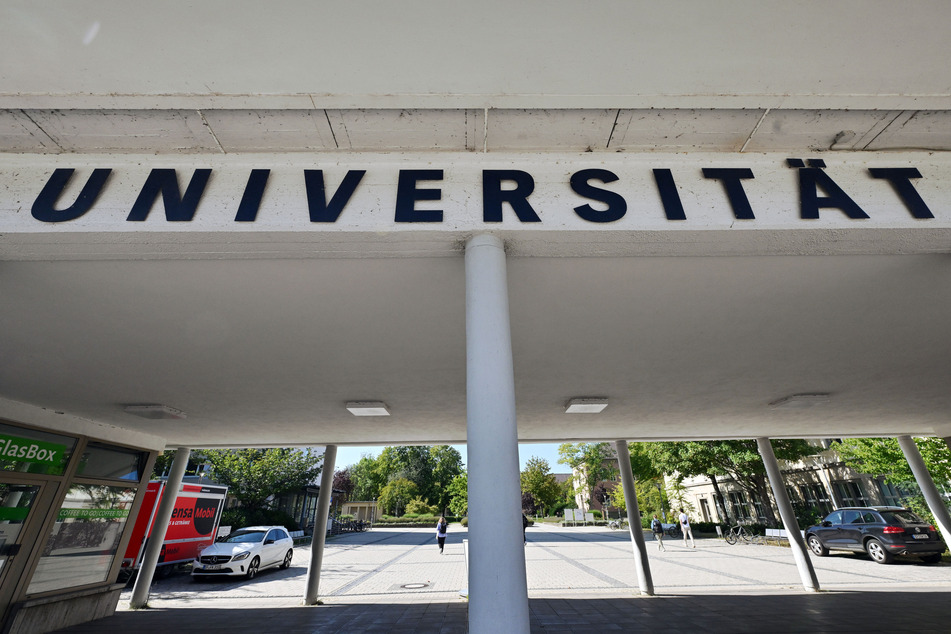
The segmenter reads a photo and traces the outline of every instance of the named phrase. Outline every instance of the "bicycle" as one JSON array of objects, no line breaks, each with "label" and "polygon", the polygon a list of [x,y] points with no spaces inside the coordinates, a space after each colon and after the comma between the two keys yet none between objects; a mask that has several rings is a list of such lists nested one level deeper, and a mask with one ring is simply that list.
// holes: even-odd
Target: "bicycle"
[{"label": "bicycle", "polygon": [[618,530],[625,526],[626,522],[623,520],[611,520],[608,525],[611,530]]},{"label": "bicycle", "polygon": [[762,542],[763,537],[752,533],[742,525],[738,525],[732,527],[724,537],[728,544],[733,545],[740,541],[742,541],[747,544],[758,544]]},{"label": "bicycle", "polygon": [[673,538],[679,538],[683,536],[683,534],[679,524],[673,524],[665,528],[665,533],[668,537]]}]

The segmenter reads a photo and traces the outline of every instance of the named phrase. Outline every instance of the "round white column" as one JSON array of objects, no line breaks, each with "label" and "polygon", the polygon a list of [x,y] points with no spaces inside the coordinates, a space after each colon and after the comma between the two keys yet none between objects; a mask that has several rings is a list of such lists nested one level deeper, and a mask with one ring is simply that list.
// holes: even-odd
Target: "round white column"
[{"label": "round white column", "polygon": [[318,593],[323,554],[328,521],[337,448],[336,445],[327,445],[324,453],[319,492],[311,546],[311,556],[306,583],[304,605],[314,605],[318,603]]},{"label": "round white column", "polygon": [[797,565],[803,586],[807,591],[816,592],[820,589],[818,580],[810,558],[792,506],[787,493],[780,468],[771,445],[769,438],[756,438],[759,452],[762,458],[779,512],[788,537],[789,545]]},{"label": "round white column", "polygon": [[896,437],[929,508],[933,515],[939,531],[946,542],[951,540],[951,514],[946,507],[915,442],[909,435]]},{"label": "round white column", "polygon": [[637,500],[635,485],[627,441],[618,439],[615,443],[618,459],[620,475],[624,493],[630,532],[635,558],[634,562],[638,577],[640,592],[645,595],[654,595],[654,590],[650,568]]},{"label": "round white column", "polygon": [[510,329],[505,255],[502,240],[482,233],[467,241],[465,256],[466,284],[468,501],[469,511],[469,631],[474,633],[505,632],[509,634],[529,633],[530,627],[523,535],[512,351]]},{"label": "round white column", "polygon": [[131,609],[139,609],[147,606],[150,588],[174,507],[180,489],[191,451],[189,448],[180,447],[176,451],[163,491],[161,500],[153,522],[152,529],[147,541],[145,553],[133,589],[130,605]]}]

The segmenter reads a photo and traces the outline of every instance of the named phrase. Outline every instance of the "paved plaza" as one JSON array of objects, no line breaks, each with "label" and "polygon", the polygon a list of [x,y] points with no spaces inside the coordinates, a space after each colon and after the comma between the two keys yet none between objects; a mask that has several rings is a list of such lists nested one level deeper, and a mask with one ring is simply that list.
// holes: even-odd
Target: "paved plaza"
[{"label": "paved plaza", "polygon": [[[921,565],[914,559],[883,567],[862,556],[842,554],[812,559],[823,592],[804,592],[790,549],[776,545],[729,545],[716,537],[698,538],[696,548],[686,548],[681,540],[665,539],[666,552],[659,552],[654,541],[647,543],[656,596],[639,596],[629,533],[602,528],[537,525],[528,529],[526,551],[532,632],[662,631],[667,632],[883,632],[887,631],[948,632],[951,628],[951,564]],[[114,617],[63,630],[71,633],[256,631],[261,632],[467,632],[467,602],[459,593],[466,588],[465,528],[453,525],[444,555],[440,555],[431,529],[374,529],[370,532],[338,536],[327,542],[320,585],[321,606],[301,607],[310,548],[297,548],[291,569],[265,571],[252,581],[229,579],[195,582],[181,574],[154,583],[147,610],[128,611],[131,588],[125,592]]]}]

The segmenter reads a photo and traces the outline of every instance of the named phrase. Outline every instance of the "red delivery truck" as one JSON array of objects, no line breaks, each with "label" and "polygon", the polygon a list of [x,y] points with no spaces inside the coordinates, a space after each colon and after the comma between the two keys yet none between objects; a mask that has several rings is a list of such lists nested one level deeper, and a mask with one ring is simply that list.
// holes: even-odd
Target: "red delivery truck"
[{"label": "red delivery truck", "polygon": [[[177,497],[158,561],[157,573],[169,571],[176,564],[190,562],[206,547],[214,542],[228,488],[227,486],[199,483],[183,483]],[[151,481],[148,485],[142,506],[137,516],[127,550],[123,559],[122,568],[127,575],[139,569],[145,552],[147,538],[151,535],[159,504],[167,487],[165,481]]]}]

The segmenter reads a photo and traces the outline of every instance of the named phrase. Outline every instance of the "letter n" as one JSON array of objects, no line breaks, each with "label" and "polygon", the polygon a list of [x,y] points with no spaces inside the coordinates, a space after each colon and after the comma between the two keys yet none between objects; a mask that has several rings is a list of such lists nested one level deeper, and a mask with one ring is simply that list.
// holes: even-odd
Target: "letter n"
[{"label": "letter n", "polygon": [[176,169],[153,169],[145,183],[127,218],[127,221],[145,221],[156,199],[160,194],[163,200],[166,214],[166,220],[170,222],[183,221],[187,222],[192,220],[197,207],[211,173],[211,169],[196,169],[183,197],[181,196],[177,177]]}]

